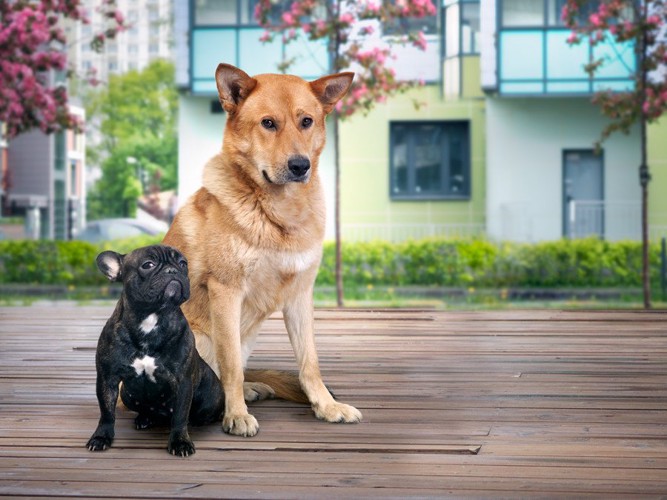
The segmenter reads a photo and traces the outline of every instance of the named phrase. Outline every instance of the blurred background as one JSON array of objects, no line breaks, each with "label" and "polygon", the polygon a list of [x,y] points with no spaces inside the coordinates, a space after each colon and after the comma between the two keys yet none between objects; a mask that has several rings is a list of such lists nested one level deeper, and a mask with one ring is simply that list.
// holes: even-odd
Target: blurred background
[{"label": "blurred background", "polygon": [[[639,172],[644,141],[651,177],[647,211],[651,284],[656,298],[662,300],[665,270],[659,241],[667,234],[667,123],[655,116],[647,125],[645,142],[640,119],[599,142],[611,120],[592,101],[600,91],[619,96],[636,92],[642,57],[633,39],[619,39],[603,29],[597,41],[584,35],[573,45],[571,22],[563,14],[566,0],[452,0],[408,2],[306,2],[242,0],[118,0],[112,3],[125,27],[99,47],[90,42],[107,27],[110,17],[99,9],[102,1],[82,0],[90,22],[64,19],[68,71],[58,77],[69,90],[69,111],[85,122],[85,131],[62,130],[47,134],[36,128],[0,138],[0,238],[24,245],[3,247],[4,282],[90,284],[97,278],[84,279],[71,269],[57,279],[25,274],[10,281],[10,256],[48,241],[85,240],[97,250],[112,240],[158,241],[181,204],[200,187],[203,164],[220,149],[225,116],[218,102],[213,72],[220,61],[236,65],[251,75],[284,70],[310,80],[348,67],[359,72],[356,94],[336,127],[330,126],[328,144],[320,163],[328,204],[327,241],[333,241],[336,223],[340,224],[346,285],[366,292],[379,289],[391,298],[401,286],[424,287],[418,294],[443,296],[445,287],[466,298],[479,289],[492,289],[493,301],[526,293],[526,289],[568,290],[563,294],[546,293],[545,297],[601,296],[613,289],[615,298],[636,294],[641,286],[642,193]],[[333,243],[327,243],[319,284],[324,290],[333,285]],[[584,2],[574,19],[582,25],[593,23],[602,2]],[[334,217],[337,170],[340,175],[339,220]],[[637,22],[638,17],[627,11],[609,23]],[[593,73],[586,65],[602,61]]]}]

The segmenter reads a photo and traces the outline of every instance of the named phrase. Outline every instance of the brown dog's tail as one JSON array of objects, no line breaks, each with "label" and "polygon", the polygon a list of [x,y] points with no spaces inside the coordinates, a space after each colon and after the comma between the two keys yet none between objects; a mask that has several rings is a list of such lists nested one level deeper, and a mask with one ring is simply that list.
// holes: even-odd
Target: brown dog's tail
[{"label": "brown dog's tail", "polygon": [[257,382],[265,384],[269,386],[274,390],[276,398],[282,399],[298,403],[303,403],[308,404],[309,400],[301,387],[297,372],[293,372],[273,370],[262,370],[253,369],[244,371],[244,376],[245,382]]}]

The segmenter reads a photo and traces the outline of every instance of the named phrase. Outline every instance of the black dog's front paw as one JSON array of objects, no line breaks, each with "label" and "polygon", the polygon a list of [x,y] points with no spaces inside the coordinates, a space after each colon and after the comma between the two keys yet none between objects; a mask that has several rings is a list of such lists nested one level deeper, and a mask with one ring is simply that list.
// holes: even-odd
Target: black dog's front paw
[{"label": "black dog's front paw", "polygon": [[113,440],[113,436],[105,435],[98,435],[96,432],[89,440],[86,446],[89,451],[103,451],[107,449],[111,446]]},{"label": "black dog's front paw", "polygon": [[194,444],[190,439],[188,435],[172,436],[170,437],[167,450],[171,454],[175,456],[186,457],[195,454],[195,448]]}]

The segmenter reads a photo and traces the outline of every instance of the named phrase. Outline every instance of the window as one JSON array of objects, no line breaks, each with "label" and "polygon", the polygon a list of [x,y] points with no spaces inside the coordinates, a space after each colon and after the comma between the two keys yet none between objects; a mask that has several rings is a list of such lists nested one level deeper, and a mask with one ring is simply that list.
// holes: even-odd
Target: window
[{"label": "window", "polygon": [[470,194],[469,127],[468,122],[393,122],[390,126],[390,192],[392,199],[442,199],[451,198],[455,199],[468,198]]},{"label": "window", "polygon": [[[256,26],[258,23],[255,17],[255,11],[260,0],[195,0],[195,13],[194,17],[196,26],[225,26],[252,25]],[[284,12],[289,11],[294,0],[271,0],[271,8],[269,13],[269,17],[272,23],[276,24],[280,22],[281,17]]]},{"label": "window", "polygon": [[443,12],[444,17],[445,53],[445,57],[456,57],[462,55],[472,55],[480,53],[480,2],[467,0],[466,1],[450,3],[446,6]]},{"label": "window", "polygon": [[[568,0],[502,0],[502,27],[529,27],[556,26],[564,26],[561,16],[563,8],[566,4]],[[581,22],[586,22],[590,14],[597,11],[599,4],[599,0],[589,0],[582,4],[578,16]]]},{"label": "window", "polygon": [[544,4],[543,0],[502,0],[502,26],[507,27],[532,26],[544,26]]},{"label": "window", "polygon": [[195,8],[194,17],[195,25],[200,26],[223,25],[235,25],[238,23],[237,18],[237,0],[195,0]]},{"label": "window", "polygon": [[461,54],[480,54],[480,2],[472,2],[470,3],[462,3],[461,8]]},{"label": "window", "polygon": [[[421,30],[425,35],[438,33],[438,28],[437,15],[420,18],[401,18],[382,22],[382,30],[384,35],[402,35],[408,33],[415,33]],[[393,3],[394,3],[394,0],[385,0]],[[437,1],[433,3],[437,5]]]}]

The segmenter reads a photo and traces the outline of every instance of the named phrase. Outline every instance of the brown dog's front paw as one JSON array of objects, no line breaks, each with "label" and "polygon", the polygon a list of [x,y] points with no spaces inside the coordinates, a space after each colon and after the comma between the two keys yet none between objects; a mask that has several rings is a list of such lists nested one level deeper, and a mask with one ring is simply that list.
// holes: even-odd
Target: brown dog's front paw
[{"label": "brown dog's front paw", "polygon": [[334,402],[322,407],[313,407],[315,414],[319,419],[334,423],[357,423],[362,420],[362,416],[361,412],[352,406],[342,403]]},{"label": "brown dog's front paw", "polygon": [[258,423],[254,416],[247,414],[233,415],[225,415],[223,419],[222,426],[224,432],[235,435],[246,437],[251,437],[257,434],[259,427]]}]

